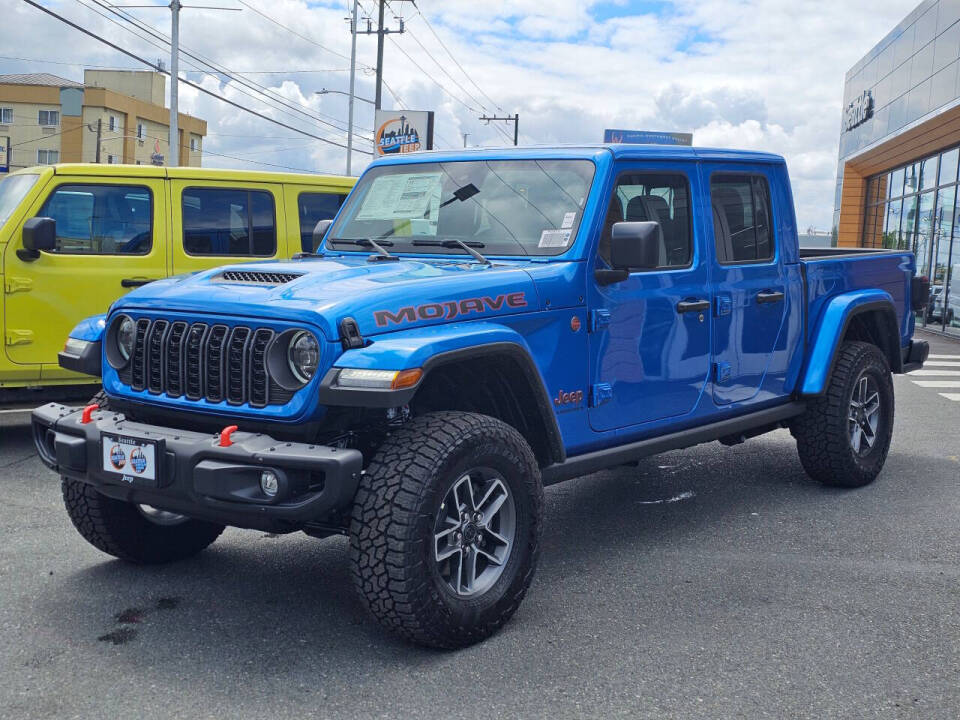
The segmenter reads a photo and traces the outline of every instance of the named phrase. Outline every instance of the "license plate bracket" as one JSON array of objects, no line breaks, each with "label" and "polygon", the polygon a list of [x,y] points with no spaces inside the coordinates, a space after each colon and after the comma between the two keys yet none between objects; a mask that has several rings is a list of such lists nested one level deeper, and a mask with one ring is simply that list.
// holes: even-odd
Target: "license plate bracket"
[{"label": "license plate bracket", "polygon": [[142,438],[112,433],[102,433],[100,438],[101,466],[103,471],[127,484],[154,488],[159,487],[162,461],[164,454],[163,440],[150,440]]}]

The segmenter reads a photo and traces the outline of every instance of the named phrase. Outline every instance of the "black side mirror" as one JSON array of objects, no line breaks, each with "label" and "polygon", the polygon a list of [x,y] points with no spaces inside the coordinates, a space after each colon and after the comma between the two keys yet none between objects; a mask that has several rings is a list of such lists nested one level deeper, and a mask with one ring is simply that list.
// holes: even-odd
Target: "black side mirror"
[{"label": "black side mirror", "polygon": [[644,221],[640,222],[618,222],[612,226],[610,252],[611,269],[598,269],[595,274],[597,280],[602,286],[627,280],[631,269],[652,269],[661,266],[661,251],[664,247],[661,227],[658,222]]},{"label": "black side mirror", "polygon": [[331,219],[322,219],[317,222],[313,231],[312,240],[313,246],[312,251],[316,252],[322,243],[325,235],[333,222]]},{"label": "black side mirror", "polygon": [[56,222],[53,218],[45,217],[35,217],[27,220],[24,224],[22,234],[23,251],[18,251],[18,255],[22,260],[31,261],[37,259],[42,251],[53,251],[56,247]]},{"label": "black side mirror", "polygon": [[663,246],[662,239],[662,232],[659,222],[644,221],[642,222],[621,222],[613,225],[611,239],[611,263],[614,269],[623,270],[657,268],[660,264],[660,251]]}]

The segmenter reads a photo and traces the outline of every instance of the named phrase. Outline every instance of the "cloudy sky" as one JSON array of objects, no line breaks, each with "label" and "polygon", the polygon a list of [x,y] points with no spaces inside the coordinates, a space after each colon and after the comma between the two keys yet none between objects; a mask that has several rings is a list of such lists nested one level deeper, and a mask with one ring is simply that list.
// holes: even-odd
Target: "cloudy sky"
[{"label": "cloudy sky", "polygon": [[[464,132],[470,145],[505,144],[505,134],[477,119],[481,113],[520,114],[520,144],[597,142],[606,127],[694,132],[694,144],[770,150],[788,157],[801,226],[830,227],[844,72],[914,8],[914,0],[552,0],[420,0],[416,3],[390,0],[386,23],[394,29],[403,15],[407,33],[390,36],[386,44],[384,107],[436,110],[436,147],[462,147]],[[201,64],[186,57],[180,67],[186,78],[268,116],[340,143],[345,142],[346,97],[314,94],[322,88],[347,90],[350,43],[346,0],[311,2],[299,0],[185,0],[185,4],[222,5],[242,9],[238,12],[182,11],[182,47],[271,91],[270,103],[235,80],[192,70]],[[231,107],[182,85],[181,110],[208,120],[205,165],[299,169],[344,172],[344,149],[305,137]],[[16,0],[0,0],[6,20],[0,72],[49,72],[80,81],[83,66],[137,67],[135,62]],[[94,0],[40,0],[43,4],[151,61],[170,53],[109,13]],[[375,37],[358,37],[358,96],[374,97]],[[126,11],[158,32],[169,33],[169,11],[133,9]],[[370,135],[372,106],[360,101],[355,118],[361,134]],[[374,12],[374,0],[362,0],[361,17]],[[353,170],[363,169],[369,156],[357,153]]]}]

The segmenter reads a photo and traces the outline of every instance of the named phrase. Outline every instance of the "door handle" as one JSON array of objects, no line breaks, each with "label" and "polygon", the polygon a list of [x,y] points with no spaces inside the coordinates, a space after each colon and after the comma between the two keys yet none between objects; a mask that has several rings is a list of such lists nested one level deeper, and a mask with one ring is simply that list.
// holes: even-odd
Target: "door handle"
[{"label": "door handle", "polygon": [[781,302],[784,298],[784,293],[779,291],[762,291],[757,294],[757,301],[759,304],[774,303]]},{"label": "door handle", "polygon": [[125,278],[121,280],[121,286],[125,288],[134,288],[143,286],[152,282],[156,281],[156,278]]},{"label": "door handle", "polygon": [[695,312],[707,310],[710,308],[711,304],[709,300],[685,300],[677,303],[676,308],[677,313],[681,314],[689,312]]}]

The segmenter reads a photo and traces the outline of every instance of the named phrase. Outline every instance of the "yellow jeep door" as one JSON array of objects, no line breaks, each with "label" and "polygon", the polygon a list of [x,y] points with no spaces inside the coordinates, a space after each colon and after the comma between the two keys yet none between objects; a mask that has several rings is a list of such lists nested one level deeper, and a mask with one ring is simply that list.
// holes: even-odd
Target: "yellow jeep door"
[{"label": "yellow jeep door", "polygon": [[316,249],[313,245],[313,230],[319,220],[334,218],[349,191],[349,187],[340,187],[332,185],[286,185],[285,190],[287,213],[287,219],[291,226],[289,230],[292,243],[289,249],[290,254],[302,251],[311,252]]},{"label": "yellow jeep door", "polygon": [[106,312],[112,302],[134,287],[168,276],[166,243],[167,219],[164,181],[160,179],[111,177],[85,178],[81,176],[56,176],[45,194],[40,196],[25,217],[50,217],[56,221],[56,248],[33,259],[23,251],[21,230],[16,231],[7,254],[5,352],[11,362],[25,365],[50,364],[42,370],[44,379],[71,376],[57,367],[57,355],[70,331],[82,318]]},{"label": "yellow jeep door", "polygon": [[287,257],[286,239],[278,228],[285,228],[282,188],[280,184],[178,179],[171,181],[173,229],[171,236],[172,264],[174,274],[199,271],[231,263]]}]

